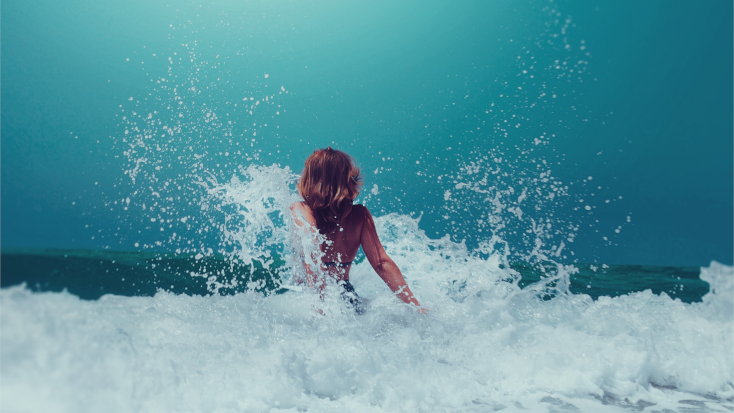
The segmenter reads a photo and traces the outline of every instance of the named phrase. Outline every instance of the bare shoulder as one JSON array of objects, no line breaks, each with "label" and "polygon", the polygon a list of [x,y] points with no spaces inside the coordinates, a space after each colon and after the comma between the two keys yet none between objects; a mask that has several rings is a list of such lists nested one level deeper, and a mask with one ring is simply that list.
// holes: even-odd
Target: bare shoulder
[{"label": "bare shoulder", "polygon": [[296,212],[297,211],[302,212],[306,211],[310,212],[310,208],[302,201],[298,201],[300,202],[295,202],[291,204],[290,208],[292,212]]},{"label": "bare shoulder", "polygon": [[295,202],[291,204],[290,209],[297,221],[304,220],[310,224],[315,225],[315,219],[312,211],[310,207],[306,203],[301,201],[302,202]]},{"label": "bare shoulder", "polygon": [[368,216],[369,216],[369,212],[367,208],[363,205],[361,204],[357,204],[353,205],[351,214],[352,214],[356,217],[361,220]]},{"label": "bare shoulder", "polygon": [[372,217],[368,208],[360,204],[354,205],[350,214],[353,216],[352,221],[356,224],[358,224],[361,228],[364,223],[369,223],[373,222]]},{"label": "bare shoulder", "polygon": [[366,218],[370,218],[372,217],[370,212],[367,207],[361,204],[357,204],[353,207],[356,213],[361,217]]}]

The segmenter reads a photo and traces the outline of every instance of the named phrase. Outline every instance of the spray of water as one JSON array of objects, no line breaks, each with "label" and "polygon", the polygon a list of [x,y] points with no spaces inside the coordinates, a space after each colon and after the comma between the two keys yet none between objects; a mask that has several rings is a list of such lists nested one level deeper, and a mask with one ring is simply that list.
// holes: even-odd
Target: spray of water
[{"label": "spray of water", "polygon": [[[286,167],[261,164],[261,139],[278,139],[277,118],[286,113],[288,91],[263,73],[236,84],[228,74],[229,60],[210,45],[180,38],[164,59],[165,72],[153,78],[148,96],[132,97],[120,107],[119,149],[127,164],[119,188],[129,192],[109,204],[129,213],[130,244],[143,249],[159,249],[201,257],[221,254],[231,262],[279,268],[281,294],[259,293],[254,285],[247,292],[226,296],[215,294],[221,287],[232,288],[247,278],[213,271],[187,275],[207,278],[212,294],[204,297],[160,291],[155,297],[107,297],[85,302],[67,293],[33,293],[22,287],[1,290],[3,407],[9,410],[138,411],[484,411],[557,410],[610,411],[678,408],[678,400],[729,408],[734,393],[732,293],[732,268],[713,263],[700,276],[713,287],[702,303],[686,304],[648,290],[614,298],[569,294],[571,267],[560,263],[572,259],[580,218],[573,213],[593,214],[595,205],[574,190],[592,178],[569,182],[555,176],[563,156],[554,152],[553,141],[567,130],[543,116],[561,105],[573,108],[569,86],[588,80],[586,45],[569,41],[572,20],[548,6],[548,33],[517,58],[519,85],[499,78],[491,91],[495,95],[477,115],[477,127],[489,129],[497,147],[473,150],[445,173],[417,170],[443,192],[444,203],[434,208],[451,227],[444,237],[428,237],[421,217],[389,212],[375,218],[379,235],[419,300],[432,311],[425,317],[399,302],[364,260],[357,259],[349,278],[366,302],[367,312],[359,317],[328,286],[323,299],[293,282],[303,259],[313,259],[315,240],[293,243],[290,204],[299,199],[293,185],[298,176]],[[547,274],[540,282],[520,289],[520,275],[509,266],[518,259],[538,266]],[[362,198],[371,203],[383,193],[375,186]],[[537,82],[539,72],[552,73],[557,82]],[[472,145],[468,132],[456,141]]]}]

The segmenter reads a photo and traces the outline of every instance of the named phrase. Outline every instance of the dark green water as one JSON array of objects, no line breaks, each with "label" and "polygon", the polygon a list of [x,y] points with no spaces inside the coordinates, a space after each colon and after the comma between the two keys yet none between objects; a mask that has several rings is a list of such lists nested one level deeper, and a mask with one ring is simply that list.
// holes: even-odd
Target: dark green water
[{"label": "dark green water", "polygon": [[[193,254],[110,251],[46,249],[10,249],[2,251],[0,287],[7,287],[24,283],[33,291],[67,291],[84,299],[96,299],[106,294],[129,296],[153,296],[159,289],[178,294],[207,295],[214,293],[229,295],[253,289],[263,293],[280,293],[286,290],[279,288],[281,276],[287,269],[286,263],[278,257],[271,257],[272,264],[264,266],[256,260],[253,266],[236,262],[219,255],[197,259]],[[596,299],[601,296],[617,296],[650,289],[655,294],[665,293],[686,302],[698,302],[709,290],[709,284],[699,279],[699,267],[612,265],[605,268],[588,264],[575,264],[578,272],[572,275],[570,290],[573,294],[587,294]],[[521,274],[520,286],[525,287],[540,280],[546,274],[553,272],[549,269],[541,270],[539,266],[525,263],[514,263],[510,266]]]}]

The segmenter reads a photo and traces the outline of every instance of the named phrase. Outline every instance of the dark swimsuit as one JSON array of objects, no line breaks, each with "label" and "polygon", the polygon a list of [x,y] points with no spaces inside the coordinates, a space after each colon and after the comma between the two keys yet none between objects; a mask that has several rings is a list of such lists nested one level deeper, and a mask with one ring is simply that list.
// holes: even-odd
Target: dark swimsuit
[{"label": "dark swimsuit", "polygon": [[339,267],[341,268],[348,267],[352,264],[351,260],[350,262],[343,263],[339,262],[322,262],[322,265],[326,267]]},{"label": "dark swimsuit", "polygon": [[[337,283],[344,289],[339,296],[359,315],[364,314],[365,309],[361,299],[356,293],[352,284],[347,280],[342,280]],[[322,262],[323,267],[332,267],[345,268],[350,266],[352,262],[341,263],[337,262]]]}]

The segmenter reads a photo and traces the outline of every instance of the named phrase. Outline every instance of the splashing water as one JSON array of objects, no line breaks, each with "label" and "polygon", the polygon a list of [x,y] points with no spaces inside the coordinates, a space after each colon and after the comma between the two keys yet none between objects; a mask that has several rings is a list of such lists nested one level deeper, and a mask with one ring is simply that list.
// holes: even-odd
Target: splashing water
[{"label": "splashing water", "polygon": [[[189,296],[160,292],[154,297],[104,296],[96,301],[84,301],[67,293],[33,293],[21,286],[1,290],[3,408],[13,410],[152,411],[426,411],[545,410],[558,405],[572,410],[615,411],[648,407],[676,409],[681,400],[711,407],[731,406],[732,388],[732,268],[714,263],[701,271],[713,288],[702,303],[688,304],[646,291],[595,301],[585,295],[558,295],[548,301],[540,298],[536,289],[519,289],[516,275],[503,268],[497,255],[481,258],[451,240],[429,240],[410,216],[388,215],[375,220],[387,249],[430,314],[423,317],[398,301],[364,261],[354,266],[351,279],[360,295],[369,300],[366,314],[357,316],[328,294],[323,303],[310,291],[291,291],[273,296],[250,292],[229,296]],[[316,314],[315,307],[324,308],[326,316]]]},{"label": "splashing water", "polygon": [[[579,230],[579,217],[564,215],[568,202],[578,202],[581,213],[590,214],[596,206],[582,202],[553,171],[563,157],[553,153],[552,141],[564,128],[547,128],[541,115],[563,98],[559,85],[532,81],[540,66],[561,81],[583,81],[590,53],[575,59],[547,59],[548,50],[524,50],[517,63],[522,90],[498,79],[495,96],[477,126],[491,128],[499,144],[489,150],[473,150],[442,175],[419,170],[438,187],[445,202],[435,208],[451,226],[443,238],[428,238],[418,217],[391,212],[375,217],[380,238],[429,315],[424,317],[398,301],[365,261],[358,258],[349,278],[367,304],[366,314],[357,317],[328,287],[324,299],[292,282],[300,259],[290,237],[291,203],[300,200],[293,187],[297,177],[288,167],[261,165],[262,141],[279,138],[272,119],[285,113],[286,88],[259,80],[245,86],[229,83],[224,58],[192,40],[171,49],[165,74],[155,79],[149,101],[133,98],[121,105],[119,145],[127,165],[119,187],[128,190],[115,205],[135,218],[129,220],[136,248],[169,250],[199,258],[223,254],[230,263],[280,269],[276,287],[263,294],[257,286],[230,297],[217,294],[221,288],[235,288],[245,278],[211,269],[187,275],[206,278],[212,295],[196,296],[159,291],[154,297],[105,296],[88,302],[67,293],[34,293],[22,286],[0,290],[2,404],[9,411],[377,411],[599,411],[680,409],[679,404],[733,409],[734,269],[714,262],[700,276],[712,286],[702,303],[687,304],[648,290],[612,298],[570,293],[572,245]],[[550,7],[551,21],[544,41],[566,51],[571,20]],[[521,275],[510,267],[518,259],[543,271],[542,280],[521,289]],[[361,198],[371,205],[390,192],[376,185]]]},{"label": "splashing water", "polygon": [[[188,296],[161,291],[153,297],[104,296],[96,301],[84,301],[67,293],[32,293],[23,286],[1,290],[3,407],[14,410],[212,411],[466,411],[544,409],[611,411],[646,408],[677,408],[680,401],[730,408],[734,394],[732,360],[734,325],[732,302],[734,269],[713,262],[700,276],[712,286],[702,303],[688,304],[646,291],[613,298],[569,294],[567,281],[574,268],[557,264],[554,275],[521,290],[519,274],[508,267],[507,250],[486,244],[474,250],[447,237],[432,240],[419,228],[419,219],[393,213],[375,218],[382,241],[420,301],[432,311],[424,317],[398,301],[365,260],[354,265],[350,279],[367,304],[366,315],[356,316],[329,287],[323,301],[310,291],[297,288],[284,276],[285,294],[260,294],[253,289],[233,296]],[[249,166],[226,184],[212,178],[199,183],[209,195],[201,205],[212,229],[216,227],[231,259],[268,265],[274,255],[289,255],[289,204],[297,198],[292,187],[296,176],[286,168]],[[231,286],[236,280],[219,279],[220,286]]]}]

